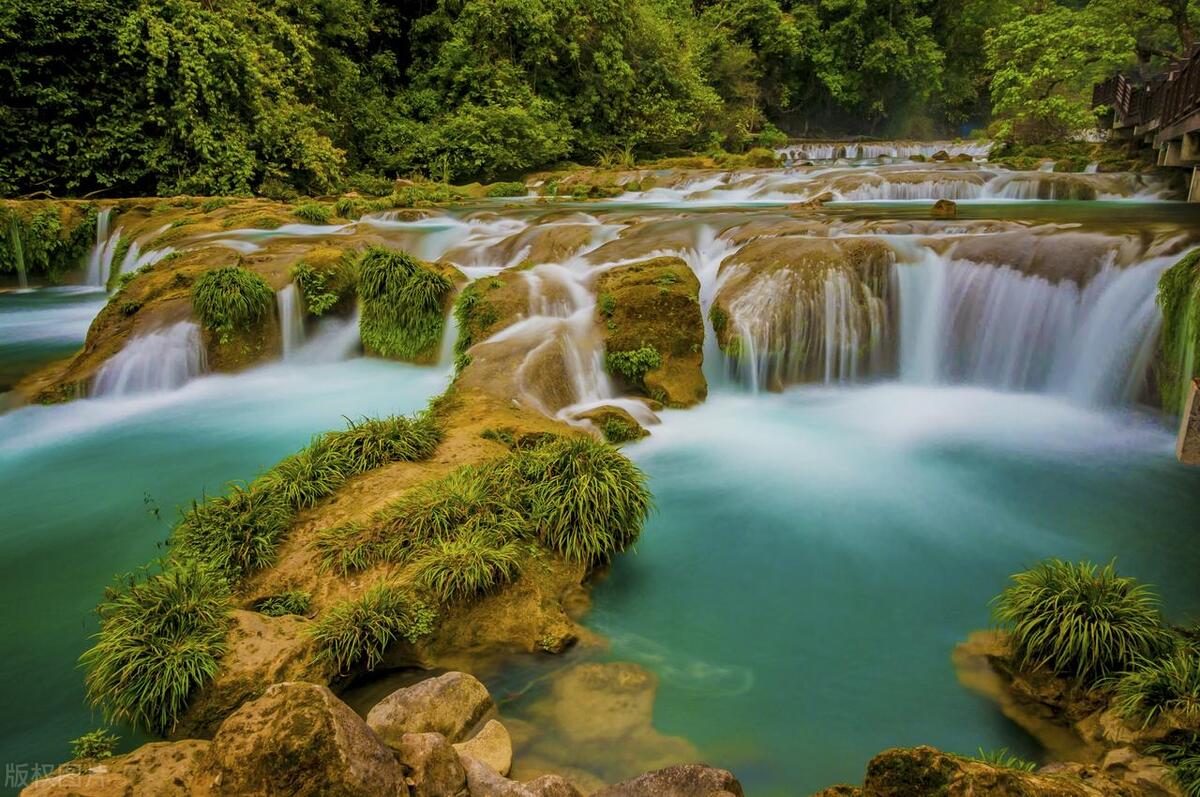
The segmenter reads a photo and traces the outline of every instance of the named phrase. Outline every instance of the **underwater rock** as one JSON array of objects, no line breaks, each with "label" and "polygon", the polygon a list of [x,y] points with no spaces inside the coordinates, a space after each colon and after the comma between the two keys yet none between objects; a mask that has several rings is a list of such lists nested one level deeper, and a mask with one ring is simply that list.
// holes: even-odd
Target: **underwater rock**
[{"label": "underwater rock", "polygon": [[704,326],[698,299],[699,281],[683,260],[673,257],[663,257],[607,270],[597,279],[597,321],[604,337],[611,372],[614,356],[653,349],[653,356],[637,374],[627,371],[621,375],[654,398],[671,407],[687,407],[702,402],[707,395],[707,385],[702,371]]},{"label": "underwater rock", "polygon": [[402,764],[405,779],[409,786],[412,797],[453,797],[465,793],[467,784],[466,773],[454,747],[440,733],[406,733],[393,746]]},{"label": "underwater rock", "polygon": [[367,724],[389,744],[398,743],[407,734],[439,732],[451,743],[463,741],[471,729],[475,727],[489,714],[495,711],[495,706],[485,686],[474,677],[463,672],[449,672],[437,677],[425,679],[412,686],[397,690],[383,699],[369,711]]},{"label": "underwater rock", "polygon": [[397,757],[366,723],[325,687],[306,683],[279,683],[268,688],[262,697],[243,706],[223,723],[215,737],[210,751],[214,793],[222,795],[330,795],[394,797],[408,793]]},{"label": "underwater rock", "polygon": [[610,786],[595,793],[593,797],[742,797],[743,791],[740,783],[730,772],[700,764],[684,764],[669,767],[645,774],[627,781]]},{"label": "underwater rock", "polygon": [[484,763],[496,770],[501,775],[507,775],[511,769],[513,753],[512,740],[506,727],[498,720],[490,719],[476,735],[466,741],[455,744],[454,748],[461,757],[475,759]]}]

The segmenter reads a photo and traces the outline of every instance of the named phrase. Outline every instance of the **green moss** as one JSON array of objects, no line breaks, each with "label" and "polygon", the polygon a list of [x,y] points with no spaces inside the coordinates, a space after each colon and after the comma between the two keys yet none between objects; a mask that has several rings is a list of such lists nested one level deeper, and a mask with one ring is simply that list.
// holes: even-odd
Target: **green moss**
[{"label": "green moss", "polygon": [[192,289],[192,306],[197,318],[204,327],[218,337],[221,343],[228,343],[234,334],[253,329],[269,316],[274,306],[274,292],[263,277],[239,265],[231,265],[207,271],[197,279]]},{"label": "green moss", "polygon": [[610,293],[602,293],[598,299],[598,308],[601,315],[605,318],[611,318],[616,309],[616,304],[615,299]]},{"label": "green moss", "polygon": [[480,283],[476,282],[468,285],[461,292],[455,303],[454,313],[459,336],[455,342],[454,353],[460,357],[466,357],[467,350],[476,342],[475,337],[479,332],[488,328],[498,320],[499,314],[495,307],[486,297],[481,290]]},{"label": "green moss", "polygon": [[644,378],[646,373],[662,365],[662,357],[655,348],[648,346],[628,351],[609,351],[606,356],[606,364],[609,371],[624,377],[632,384],[644,387]]},{"label": "green moss", "polygon": [[725,310],[718,305],[714,304],[710,309],[709,316],[714,332],[719,336],[723,334],[726,328],[728,321],[728,316]]},{"label": "green moss", "polygon": [[293,214],[302,220],[311,224],[323,225],[328,223],[332,217],[333,211],[328,205],[316,202],[308,202],[297,206],[292,210]]},{"label": "green moss", "polygon": [[225,207],[238,201],[232,198],[220,197],[211,197],[202,200],[199,206],[200,210],[206,214],[218,209]]},{"label": "green moss", "polygon": [[1159,281],[1157,301],[1163,316],[1163,327],[1160,335],[1159,386],[1164,409],[1175,414],[1183,413],[1190,381],[1200,373],[1200,358],[1196,355],[1200,347],[1200,248],[1190,253],[1164,272]]},{"label": "green moss", "polygon": [[446,302],[453,288],[453,283],[440,273],[402,252],[373,246],[364,252],[358,264],[361,305],[360,334],[364,345],[370,352],[383,356],[413,361],[430,360],[436,353],[444,331]]},{"label": "green moss", "polygon": [[607,442],[611,444],[618,444],[638,439],[644,436],[641,429],[617,417],[608,417],[601,422],[600,427],[601,432]]}]

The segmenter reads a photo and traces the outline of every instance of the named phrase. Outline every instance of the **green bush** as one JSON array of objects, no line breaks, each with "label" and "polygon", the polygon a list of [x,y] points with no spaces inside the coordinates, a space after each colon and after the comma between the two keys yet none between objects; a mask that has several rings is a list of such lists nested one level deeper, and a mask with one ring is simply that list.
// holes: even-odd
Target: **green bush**
[{"label": "green bush", "polygon": [[1200,734],[1180,731],[1172,734],[1162,742],[1148,747],[1146,752],[1151,755],[1158,756],[1170,769],[1172,779],[1179,787],[1186,797],[1200,797]]},{"label": "green bush", "polygon": [[510,182],[504,182],[494,183],[488,186],[486,193],[488,197],[498,198],[507,197],[524,197],[529,193],[525,183],[518,181],[512,181]]},{"label": "green bush", "polygon": [[102,708],[109,722],[127,722],[156,735],[165,735],[173,728],[193,691],[214,677],[225,649],[225,639],[229,624],[230,597],[226,581],[209,568],[196,562],[179,562],[143,579],[132,578],[121,588],[111,589],[99,608],[100,626],[95,645],[83,654],[80,662],[87,670],[86,683],[89,702]]},{"label": "green bush", "polygon": [[192,306],[197,317],[205,328],[218,336],[221,343],[228,343],[234,333],[252,328],[269,316],[274,306],[275,296],[270,286],[263,277],[239,265],[231,265],[207,271],[197,279],[192,288]]},{"label": "green bush", "polygon": [[358,474],[392,462],[424,460],[431,456],[443,438],[443,429],[432,413],[422,412],[409,417],[398,416],[350,421],[346,430],[326,435],[330,445],[344,460],[350,473]]},{"label": "green bush", "polygon": [[254,486],[264,492],[275,496],[292,509],[308,508],[340,487],[353,472],[350,468],[347,456],[335,446],[330,436],[322,435],[314,438],[307,447],[281,461],[256,481]]},{"label": "green bush", "polygon": [[524,484],[521,490],[540,542],[571,560],[593,564],[602,563],[635,543],[652,505],[644,474],[627,458],[610,446],[586,437],[573,437],[554,441],[532,450],[514,454],[505,467],[512,468]]},{"label": "green bush", "polygon": [[374,585],[358,599],[340,602],[323,613],[313,625],[311,631],[318,645],[318,657],[338,673],[347,673],[360,664],[370,671],[379,664],[387,647],[399,639],[415,641],[432,630],[436,614],[421,601],[400,587],[385,582]]},{"label": "green bush", "polygon": [[297,287],[304,301],[304,309],[309,315],[320,317],[338,305],[344,297],[352,292],[355,282],[354,266],[347,255],[326,267],[318,267],[305,260],[298,261],[290,270],[290,277]]},{"label": "green bush", "polygon": [[1192,727],[1200,727],[1200,652],[1184,647],[1169,656],[1154,660],[1142,660],[1131,670],[1118,677],[1115,682],[1114,703],[1121,715],[1129,719],[1142,720],[1147,727],[1161,717],[1168,717],[1181,724]]},{"label": "green bush", "polygon": [[359,263],[359,294],[362,301],[360,335],[367,350],[379,355],[409,360],[428,359],[435,354],[443,334],[445,304],[454,284],[444,276],[402,252],[374,246],[365,251]]},{"label": "green bush", "polygon": [[329,206],[325,204],[316,202],[308,202],[297,206],[292,210],[293,214],[302,220],[311,224],[320,225],[326,224],[330,221],[333,212]]},{"label": "green bush", "polygon": [[224,577],[235,583],[246,576],[273,563],[278,543],[287,531],[292,510],[283,497],[268,489],[253,484],[248,488],[232,484],[228,493],[199,502],[193,501],[189,510],[183,514],[172,535],[172,545],[177,555],[205,563],[219,570]]},{"label": "green bush", "polygon": [[609,417],[604,419],[600,425],[600,430],[606,442],[614,445],[639,439],[643,436],[641,429],[618,417]]},{"label": "green bush", "polygon": [[252,606],[253,610],[268,616],[275,617],[290,615],[298,615],[303,616],[308,613],[311,602],[311,593],[301,590],[288,590],[279,594],[265,596],[255,601]]},{"label": "green bush", "polygon": [[466,600],[485,594],[516,579],[521,571],[522,548],[516,542],[494,535],[479,531],[433,542],[416,560],[414,582],[445,604]]},{"label": "green bush", "polygon": [[636,350],[609,352],[606,357],[606,363],[609,371],[621,375],[632,384],[644,387],[644,377],[647,372],[662,366],[662,358],[657,350],[649,346],[644,346]]},{"label": "green bush", "polygon": [[73,759],[99,759],[112,757],[120,740],[119,736],[106,729],[95,729],[71,741]]},{"label": "green bush", "polygon": [[1112,563],[1101,569],[1089,562],[1071,563],[1052,558],[1027,571],[1012,576],[1013,582],[994,602],[995,619],[1010,632],[1012,651],[1019,666],[1050,669],[1053,673],[1091,685],[1108,676],[1131,669],[1139,660],[1156,657],[1168,649],[1171,640],[1158,611],[1158,600],[1149,589],[1130,578],[1118,576]]},{"label": "green bush", "polygon": [[27,276],[42,276],[52,281],[58,281],[64,273],[78,268],[95,239],[97,212],[91,207],[80,222],[69,228],[64,227],[58,208],[50,205],[25,217],[13,207],[0,205],[0,273],[11,273],[23,270]]}]

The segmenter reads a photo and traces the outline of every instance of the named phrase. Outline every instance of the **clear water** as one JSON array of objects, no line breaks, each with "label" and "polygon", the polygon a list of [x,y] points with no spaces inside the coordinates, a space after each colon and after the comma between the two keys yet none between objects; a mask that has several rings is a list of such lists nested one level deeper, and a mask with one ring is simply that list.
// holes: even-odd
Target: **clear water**
[{"label": "clear water", "polygon": [[219,492],[228,480],[246,479],[303,445],[313,433],[343,426],[343,418],[413,411],[446,386],[447,371],[362,358],[345,362],[302,368],[277,364],[238,376],[205,376],[175,391],[112,399],[94,399],[49,407],[29,407],[0,416],[0,512],[4,530],[0,537],[0,601],[8,608],[0,649],[0,761],[30,765],[59,763],[69,757],[68,741],[102,723],[85,705],[81,672],[74,664],[97,626],[92,611],[114,574],[130,570],[155,557],[179,506],[204,493]]},{"label": "clear water", "polygon": [[78,349],[92,320],[103,306],[107,298],[105,292],[90,288],[50,288],[30,291],[0,292],[0,392],[10,389],[23,376],[50,361],[68,356]]}]

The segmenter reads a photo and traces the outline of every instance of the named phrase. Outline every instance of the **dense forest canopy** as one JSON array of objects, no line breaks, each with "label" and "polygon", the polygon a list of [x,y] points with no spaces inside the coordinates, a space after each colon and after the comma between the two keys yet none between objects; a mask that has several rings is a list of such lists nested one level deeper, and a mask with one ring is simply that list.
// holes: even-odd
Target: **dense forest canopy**
[{"label": "dense forest canopy", "polygon": [[1200,9],[1183,0],[688,0],[7,0],[0,19],[0,193],[95,191],[169,193],[328,192],[415,173],[446,180],[497,179],[561,160],[618,162],[672,152],[744,149],[779,143],[788,135],[848,134],[930,138],[988,125],[1001,138],[1040,140],[1071,135],[1091,125],[1090,85],[1116,71],[1154,68],[1192,47]]}]

